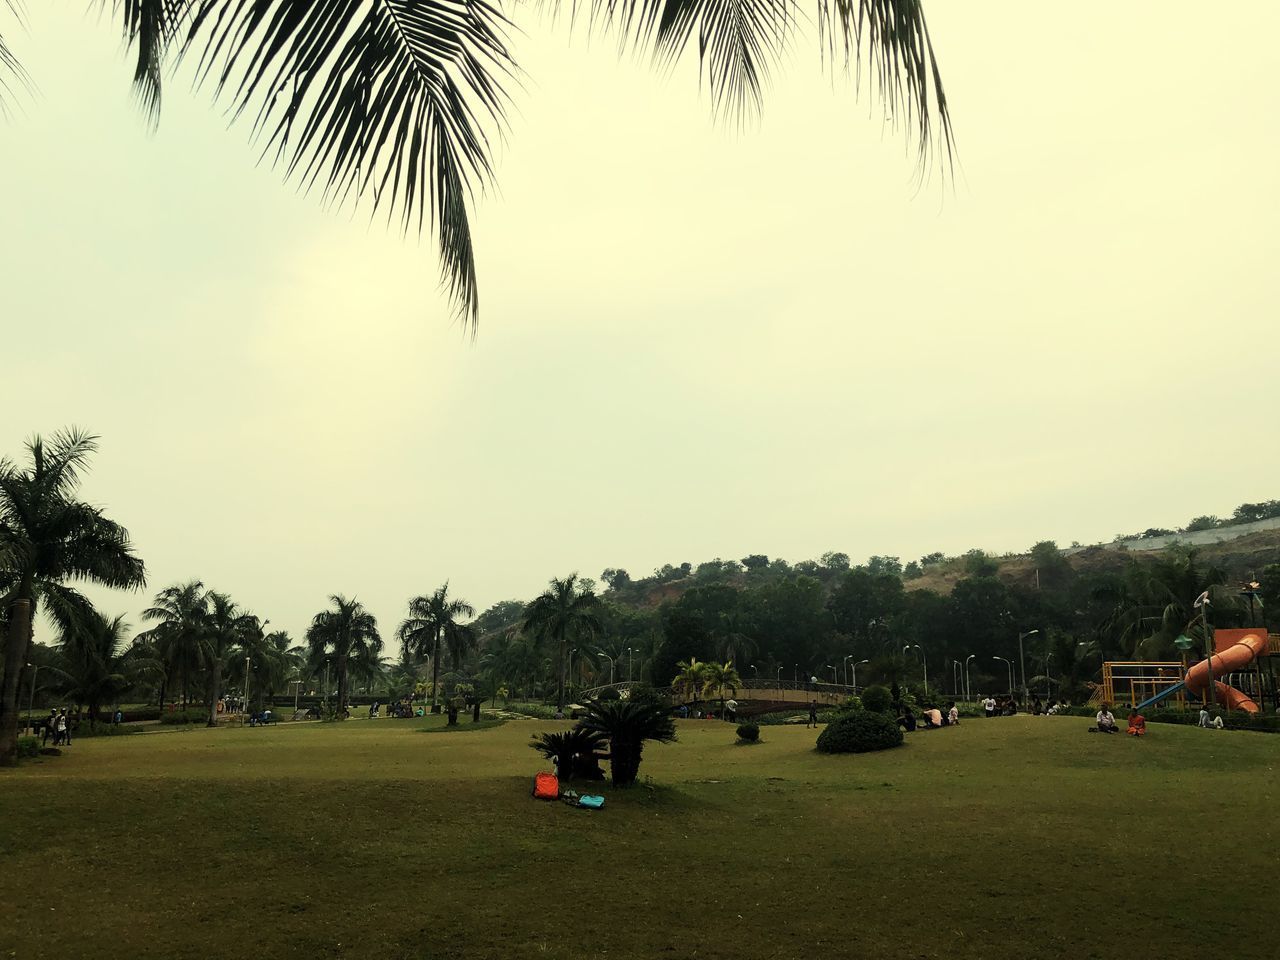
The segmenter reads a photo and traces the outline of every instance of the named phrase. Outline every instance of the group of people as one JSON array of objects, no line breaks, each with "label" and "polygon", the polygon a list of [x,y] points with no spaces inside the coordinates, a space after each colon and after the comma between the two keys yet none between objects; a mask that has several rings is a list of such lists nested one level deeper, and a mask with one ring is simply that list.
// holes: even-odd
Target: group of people
[{"label": "group of people", "polygon": [[909,705],[904,705],[902,713],[897,719],[898,725],[908,732],[921,728],[928,729],[959,725],[960,721],[958,708],[954,702],[949,702],[945,712],[932,704],[925,705],[918,718]]},{"label": "group of people", "polygon": [[[1096,715],[1096,727],[1092,729],[1100,733],[1113,734],[1119,732],[1119,727],[1111,710],[1110,704],[1104,703]],[[1135,707],[1130,710],[1128,718],[1127,734],[1136,737],[1143,737],[1146,732],[1146,725],[1145,718]]]},{"label": "group of people", "polygon": [[49,716],[44,720],[42,739],[42,746],[48,744],[49,738],[53,737],[54,747],[69,746],[71,742],[72,724],[65,707],[61,709],[51,708]]}]

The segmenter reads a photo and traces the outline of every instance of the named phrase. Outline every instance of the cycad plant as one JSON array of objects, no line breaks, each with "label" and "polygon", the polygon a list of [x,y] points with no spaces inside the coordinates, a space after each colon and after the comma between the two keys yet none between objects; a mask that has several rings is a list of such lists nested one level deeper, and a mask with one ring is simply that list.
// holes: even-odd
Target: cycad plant
[{"label": "cycad plant", "polygon": [[650,740],[663,743],[676,741],[675,726],[668,707],[658,702],[626,700],[593,701],[587,705],[579,724],[582,729],[608,740],[612,783],[616,786],[627,786],[635,782],[641,762],[644,743]]},{"label": "cycad plant", "polygon": [[579,725],[568,730],[539,734],[531,740],[530,747],[542,754],[548,761],[555,759],[559,778],[564,780],[579,779],[604,779],[599,763],[603,757],[599,752],[606,739],[598,732]]}]

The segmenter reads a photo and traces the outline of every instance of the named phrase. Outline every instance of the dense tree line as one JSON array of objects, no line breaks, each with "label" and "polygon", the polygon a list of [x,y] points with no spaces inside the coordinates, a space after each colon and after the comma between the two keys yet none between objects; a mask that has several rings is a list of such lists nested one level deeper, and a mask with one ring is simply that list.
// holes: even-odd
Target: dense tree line
[{"label": "dense tree line", "polygon": [[[563,707],[584,688],[638,679],[659,687],[691,683],[722,698],[744,679],[883,682],[955,693],[1003,691],[1015,666],[1032,689],[1077,700],[1104,659],[1175,659],[1178,635],[1204,640],[1191,603],[1205,589],[1211,594],[1214,626],[1280,626],[1280,562],[1258,572],[1218,569],[1185,545],[1142,556],[1106,551],[1110,565],[1073,564],[1051,541],[1037,543],[1019,563],[1024,575],[1011,577],[1012,563],[975,550],[953,559],[934,552],[904,565],[898,557],[876,556],[857,566],[841,551],[793,564],[763,555],[666,565],[639,579],[616,567],[601,572],[604,588],[576,574],[553,579],[537,598],[503,600],[480,612],[445,585],[409,600],[398,630],[399,656],[388,658],[377,622],[358,600],[336,593],[313,619],[301,644],[198,579],[162,588],[143,614],[143,630],[130,638],[127,623],[94,609],[73,584],[84,581],[129,589],[145,584],[145,572],[124,528],[78,498],[79,482],[97,445],[93,437],[71,430],[28,445],[26,462],[0,461],[0,611],[4,629],[0,761],[13,762],[23,677],[28,695],[53,693],[86,710],[90,719],[124,699],[202,706],[213,725],[219,700],[231,689],[258,708],[270,698],[300,690],[317,691],[340,716],[356,691],[387,698],[416,697],[432,705],[497,697],[545,700]],[[54,624],[58,640],[48,647],[31,643],[37,611]]]}]

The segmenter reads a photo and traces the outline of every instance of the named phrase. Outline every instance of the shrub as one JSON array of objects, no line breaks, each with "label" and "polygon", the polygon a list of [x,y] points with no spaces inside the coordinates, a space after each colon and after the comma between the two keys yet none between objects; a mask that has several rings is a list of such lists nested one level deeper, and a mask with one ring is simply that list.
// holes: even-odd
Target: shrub
[{"label": "shrub", "polygon": [[643,746],[647,740],[668,743],[676,740],[676,730],[667,705],[630,699],[618,701],[593,701],[587,705],[580,727],[610,741],[611,781],[616,786],[627,786],[635,782],[641,761]]},{"label": "shrub", "polygon": [[839,705],[839,709],[843,711],[866,709],[862,699],[855,695],[850,695]]},{"label": "shrub", "polygon": [[606,701],[617,700],[621,699],[621,695],[617,689],[612,687],[610,687],[601,691],[598,697],[599,700]]},{"label": "shrub", "polygon": [[754,743],[759,741],[760,733],[759,725],[753,722],[746,722],[738,725],[736,732],[739,740],[748,743]]},{"label": "shrub", "polygon": [[40,740],[36,737],[30,736],[18,737],[17,746],[18,758],[33,758],[39,755],[40,749]]},{"label": "shrub", "polygon": [[208,723],[208,710],[197,708],[167,712],[161,715],[160,722],[165,725],[202,724]]},{"label": "shrub", "polygon": [[886,688],[880,685],[874,685],[865,689],[861,697],[862,704],[866,711],[873,713],[885,713],[890,710],[892,701],[890,693]]},{"label": "shrub", "polygon": [[895,721],[886,714],[864,710],[845,714],[827,726],[818,737],[816,747],[819,752],[830,753],[868,752],[891,748],[903,744],[903,734]]}]

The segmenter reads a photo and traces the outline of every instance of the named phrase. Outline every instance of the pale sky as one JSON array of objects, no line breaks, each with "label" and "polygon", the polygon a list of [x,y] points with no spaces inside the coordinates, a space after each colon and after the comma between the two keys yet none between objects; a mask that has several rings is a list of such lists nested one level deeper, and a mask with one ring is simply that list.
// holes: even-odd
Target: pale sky
[{"label": "pale sky", "polygon": [[[962,174],[918,189],[907,139],[884,128],[877,106],[822,73],[815,43],[797,43],[757,125],[741,133],[718,125],[691,69],[667,77],[584,36],[525,16],[513,46],[528,76],[498,158],[498,186],[475,216],[482,308],[478,339],[463,337],[439,293],[434,249],[295,194],[204,94],[170,83],[158,132],[149,134],[129,91],[130,68],[112,22],[85,14],[85,0],[38,0],[26,35],[3,28],[40,90],[0,131],[0,307],[4,336],[0,449],[16,455],[25,436],[75,423],[101,434],[102,450],[84,492],[132,530],[155,589],[197,576],[298,637],[332,591],[360,597],[391,635],[408,598],[443,583],[478,606],[535,594],[550,576],[620,565],[640,577],[660,565],[761,552],[795,561],[839,549],[853,556],[1023,549],[1039,539],[1094,541],[1277,495],[1280,447],[1270,441],[1280,139],[1274,57],[1280,6],[1252,0],[1222,18],[1187,0],[1050,4],[932,0],[926,8],[953,110]],[[94,591],[104,610],[136,618],[145,596]]]}]

